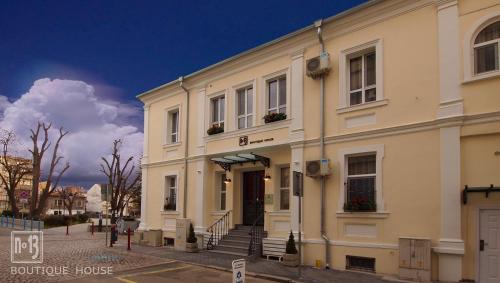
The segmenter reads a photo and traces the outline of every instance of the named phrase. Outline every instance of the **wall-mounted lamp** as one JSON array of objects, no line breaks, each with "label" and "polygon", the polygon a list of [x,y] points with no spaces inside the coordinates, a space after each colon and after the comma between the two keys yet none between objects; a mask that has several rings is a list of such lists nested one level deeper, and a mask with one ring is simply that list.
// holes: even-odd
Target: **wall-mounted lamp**
[{"label": "wall-mounted lamp", "polygon": [[271,176],[269,175],[265,175],[264,180],[265,182],[266,180],[266,182],[271,180]]},{"label": "wall-mounted lamp", "polygon": [[225,184],[227,184],[231,183],[231,179],[226,177],[226,179],[224,181]]}]

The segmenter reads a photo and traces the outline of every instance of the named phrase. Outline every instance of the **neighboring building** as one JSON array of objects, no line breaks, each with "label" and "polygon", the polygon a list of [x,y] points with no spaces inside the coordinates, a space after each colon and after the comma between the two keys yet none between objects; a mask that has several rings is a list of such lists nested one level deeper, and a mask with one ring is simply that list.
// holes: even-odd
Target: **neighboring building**
[{"label": "neighboring building", "polygon": [[[25,214],[29,213],[32,185],[32,174],[27,174],[21,181],[16,189],[16,194],[17,206],[21,214]],[[0,179],[0,213],[5,210],[11,210],[11,208],[6,190]],[[24,164],[29,167],[32,167],[32,161],[21,157],[9,157],[9,162],[18,162]],[[0,167],[0,173],[7,177],[7,172]]]},{"label": "neighboring building", "polygon": [[[101,213],[106,214],[106,208],[108,209],[108,213],[111,213],[111,208],[109,202],[106,201],[108,196],[109,199],[112,195],[106,196],[106,190],[107,184],[94,184],[87,192],[87,212],[97,212]],[[131,215],[135,216],[139,213],[133,203],[128,203],[123,212],[125,216]]]},{"label": "neighboring building", "polygon": [[73,204],[71,210],[72,215],[81,214],[86,213],[86,203],[87,201],[86,192],[83,187],[70,186],[64,187],[65,193],[62,193],[62,188],[57,189],[48,197],[47,202],[45,215],[69,215],[69,210],[64,204],[65,199],[73,199]]},{"label": "neighboring building", "polygon": [[[298,198],[292,195],[292,171],[312,173],[322,165],[307,162],[321,159],[321,142],[331,173],[327,178],[314,178],[304,175],[304,195],[302,203],[303,263],[312,266],[318,259],[336,269],[364,269],[383,274],[396,274],[429,268],[433,280],[454,281],[465,279],[481,282],[499,282],[500,252],[495,243],[500,243],[500,192],[462,193],[465,187],[487,187],[500,184],[500,3],[496,0],[449,0],[385,1],[375,0],[325,20],[321,26],[325,49],[329,53],[330,71],[324,78],[324,133],[321,128],[321,82],[306,75],[308,69],[320,68],[322,64],[306,63],[321,53],[316,26],[310,26],[139,95],[144,105],[144,157],[142,161],[142,197],[140,230],[162,230],[164,238],[170,242],[176,239],[176,218],[190,218],[198,234],[204,234],[209,226],[230,211],[230,226],[259,224],[258,217],[264,213],[262,224],[268,236],[264,243],[284,244],[291,229],[297,236],[299,229]],[[425,249],[425,240],[419,250],[423,261],[415,261],[404,237],[430,240],[431,251]],[[263,116],[272,113],[286,113],[286,119],[265,124]],[[324,218],[321,210],[324,196]],[[431,253],[431,263],[425,256]],[[267,119],[285,117],[276,115]],[[321,182],[325,191],[322,197]]]}]

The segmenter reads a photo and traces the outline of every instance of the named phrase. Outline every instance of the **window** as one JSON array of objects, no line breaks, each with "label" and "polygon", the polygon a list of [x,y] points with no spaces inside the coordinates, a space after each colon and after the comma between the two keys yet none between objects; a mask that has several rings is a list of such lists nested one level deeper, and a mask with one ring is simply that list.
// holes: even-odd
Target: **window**
[{"label": "window", "polygon": [[175,143],[179,142],[179,109],[174,109],[176,110],[172,110],[167,113],[167,143]]},{"label": "window", "polygon": [[376,88],[376,53],[372,48],[367,51],[365,51],[360,54],[354,55],[350,57],[348,66],[349,70],[349,105],[351,106],[368,102],[374,101],[377,99]]},{"label": "window", "polygon": [[280,210],[289,210],[289,201],[290,193],[289,189],[290,177],[290,167],[282,167],[280,170]]},{"label": "window", "polygon": [[356,270],[370,272],[375,272],[375,258],[371,258],[347,255],[346,258],[346,269],[349,270]]},{"label": "window", "polygon": [[253,123],[253,87],[248,87],[237,90],[237,95],[238,127],[240,129],[245,128],[252,127]]},{"label": "window", "polygon": [[475,74],[480,74],[499,70],[499,56],[500,34],[500,21],[497,21],[487,26],[482,30],[479,33],[475,39],[474,44],[474,68]]},{"label": "window", "polygon": [[267,81],[268,93],[268,114],[277,113],[286,113],[286,77],[282,77],[274,79]]},{"label": "window", "polygon": [[370,154],[368,155],[356,155],[347,157],[346,197],[346,201],[344,205],[344,211],[376,211],[376,192],[375,188],[376,184],[376,154]]},{"label": "window", "polygon": [[225,182],[226,178],[226,174],[220,174],[219,181],[219,191],[220,195],[219,200],[219,206],[220,210],[225,210],[226,208],[226,184]]},{"label": "window", "polygon": [[224,126],[225,105],[225,96],[220,96],[211,99],[211,114],[212,112],[211,125],[215,125],[223,128]]},{"label": "window", "polygon": [[56,199],[55,201],[55,205],[58,206],[62,206],[63,204],[62,199]]},{"label": "window", "polygon": [[165,194],[164,207],[164,211],[174,211],[176,210],[177,196],[177,177],[175,176],[166,176],[165,179]]}]

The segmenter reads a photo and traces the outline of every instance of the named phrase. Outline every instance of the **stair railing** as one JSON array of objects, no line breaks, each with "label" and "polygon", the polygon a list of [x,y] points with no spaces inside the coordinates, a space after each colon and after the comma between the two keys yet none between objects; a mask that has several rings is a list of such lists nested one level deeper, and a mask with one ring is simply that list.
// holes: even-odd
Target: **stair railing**
[{"label": "stair railing", "polygon": [[260,225],[258,225],[264,216],[264,212],[257,217],[253,223],[253,224],[249,233],[250,237],[250,241],[248,251],[248,255],[251,256],[261,256],[262,254],[262,240],[264,232],[264,227]]},{"label": "stair railing", "polygon": [[207,232],[211,234],[207,243],[207,250],[212,250],[215,246],[219,244],[219,242],[223,237],[229,233],[230,225],[230,218],[231,210],[228,210],[222,217],[216,221],[209,227],[208,226]]}]

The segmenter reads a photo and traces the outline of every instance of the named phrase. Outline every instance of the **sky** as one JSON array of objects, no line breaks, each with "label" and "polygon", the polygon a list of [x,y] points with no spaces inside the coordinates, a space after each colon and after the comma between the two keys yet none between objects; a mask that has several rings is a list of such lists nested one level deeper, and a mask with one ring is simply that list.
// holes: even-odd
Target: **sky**
[{"label": "sky", "polygon": [[[71,167],[63,180],[63,184],[81,185],[88,188],[94,183],[105,181],[99,169],[100,157],[109,154],[113,139],[123,138],[123,155],[132,155],[138,160],[142,152],[142,106],[135,96],[143,92],[188,74],[313,23],[317,19],[326,18],[365,2],[361,0],[257,1],[99,1],[95,0],[79,1],[32,1],[3,1],[0,5],[0,129],[16,131],[20,155],[25,155],[30,144],[29,131],[39,121],[52,122],[54,128],[63,127],[70,132],[62,141],[61,152]],[[57,132],[51,132],[53,138]]]}]

